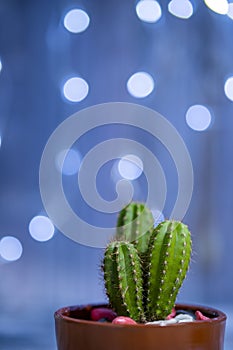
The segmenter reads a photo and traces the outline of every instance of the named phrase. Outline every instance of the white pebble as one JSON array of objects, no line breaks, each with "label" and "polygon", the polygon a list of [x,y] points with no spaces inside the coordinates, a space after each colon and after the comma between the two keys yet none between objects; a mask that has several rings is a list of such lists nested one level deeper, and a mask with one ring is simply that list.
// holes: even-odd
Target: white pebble
[{"label": "white pebble", "polygon": [[180,314],[175,317],[175,318],[177,321],[178,322],[186,322],[193,321],[194,319],[191,315],[185,314]]},{"label": "white pebble", "polygon": [[165,326],[170,324],[174,324],[178,322],[175,318],[171,318],[173,319],[165,320],[159,320],[151,322],[146,323],[146,325],[156,325]]},{"label": "white pebble", "polygon": [[182,319],[177,322],[179,323],[192,322],[195,320],[192,318],[188,319]]}]

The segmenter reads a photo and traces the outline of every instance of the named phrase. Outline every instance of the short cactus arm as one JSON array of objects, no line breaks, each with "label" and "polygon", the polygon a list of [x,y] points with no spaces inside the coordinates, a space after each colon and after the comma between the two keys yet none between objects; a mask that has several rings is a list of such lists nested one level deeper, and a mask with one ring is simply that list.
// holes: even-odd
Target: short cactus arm
[{"label": "short cactus arm", "polygon": [[150,210],[144,204],[140,203],[136,203],[132,202],[124,208],[121,211],[118,218],[117,225],[116,239],[130,242],[134,243],[140,255],[144,254],[147,251],[150,237],[153,230],[154,221],[153,216]]},{"label": "short cactus arm", "polygon": [[140,259],[134,245],[127,242],[114,242],[109,244],[105,251],[104,264],[104,270],[105,286],[110,303],[118,314],[132,317],[136,322],[144,321],[144,314],[142,300],[143,302],[142,277],[141,266]]},{"label": "short cactus arm", "polygon": [[150,244],[148,252],[148,278],[147,282],[148,286],[147,301],[147,315],[150,320],[160,319],[164,319],[171,311],[176,299],[176,297],[184,279],[189,265],[191,253],[191,237],[187,226],[179,222],[173,221],[166,221],[157,226],[152,235],[150,240]]},{"label": "short cactus arm", "polygon": [[119,284],[118,267],[116,259],[116,253],[118,245],[118,243],[116,242],[112,242],[106,248],[104,257],[103,266],[105,285],[105,290],[110,302],[112,305],[120,315],[127,315],[127,310],[123,302],[121,294],[118,290],[119,288]]}]

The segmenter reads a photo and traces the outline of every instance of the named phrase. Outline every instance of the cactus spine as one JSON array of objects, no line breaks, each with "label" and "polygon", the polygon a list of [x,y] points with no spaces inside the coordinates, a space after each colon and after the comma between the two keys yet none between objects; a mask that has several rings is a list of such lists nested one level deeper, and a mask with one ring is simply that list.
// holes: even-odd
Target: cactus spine
[{"label": "cactus spine", "polygon": [[[132,203],[121,210],[118,220],[117,225],[116,241],[110,243],[105,250],[104,261],[103,267],[106,291],[111,305],[119,315],[125,316],[129,316],[138,322],[151,321],[158,319],[164,319],[171,311],[175,303],[176,297],[186,275],[190,261],[191,253],[191,236],[187,226],[180,222],[167,220],[161,223],[154,229],[151,224],[152,214],[143,204]],[[144,220],[146,223],[140,222]]]}]

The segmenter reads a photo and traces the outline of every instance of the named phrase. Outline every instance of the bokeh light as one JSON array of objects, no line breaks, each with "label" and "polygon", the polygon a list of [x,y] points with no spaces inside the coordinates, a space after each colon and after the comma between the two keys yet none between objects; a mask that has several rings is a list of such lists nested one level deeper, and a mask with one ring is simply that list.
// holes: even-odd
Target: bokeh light
[{"label": "bokeh light", "polygon": [[198,131],[202,131],[207,129],[208,128],[210,124],[212,119],[210,111],[204,106],[202,105],[192,105],[188,110],[186,114],[186,121],[189,127],[194,130]]},{"label": "bokeh light", "polygon": [[233,77],[229,77],[226,81],[224,87],[225,94],[229,100],[230,99],[232,102],[233,100]]},{"label": "bokeh light", "polygon": [[79,152],[75,150],[71,149],[69,150],[64,150],[59,153],[56,158],[56,166],[59,172],[60,171],[62,174],[67,175],[73,175],[77,173],[80,167],[81,160],[81,156]]},{"label": "bokeh light", "polygon": [[2,69],[2,62],[0,58],[0,73]]},{"label": "bokeh light", "polygon": [[144,72],[137,72],[131,76],[127,82],[127,88],[129,93],[134,97],[139,98],[143,98],[151,94],[151,93],[154,89],[154,81],[152,77],[148,73]]},{"label": "bokeh light", "polygon": [[209,8],[213,11],[219,14],[220,14],[224,15],[228,13],[228,7],[229,5],[227,0],[204,0],[204,2],[208,8]]},{"label": "bokeh light", "polygon": [[12,236],[4,236],[0,241],[0,255],[4,260],[9,261],[15,261],[19,259],[21,257],[23,250],[21,242],[16,238]]},{"label": "bokeh light", "polygon": [[39,215],[40,216],[36,216],[30,221],[29,226],[29,231],[31,236],[37,241],[44,242],[49,240],[53,237],[55,230],[54,226],[52,222],[49,218],[45,216]]},{"label": "bokeh light", "polygon": [[64,26],[69,32],[76,33],[80,33],[86,30],[89,25],[90,21],[90,19],[87,13],[84,11],[80,9],[73,9],[66,14],[64,18]]},{"label": "bokeh light", "polygon": [[136,13],[140,20],[150,23],[154,23],[158,21],[161,18],[162,14],[161,8],[159,3],[157,1],[153,0],[143,0],[139,1],[136,7]]},{"label": "bokeh light", "polygon": [[228,8],[227,16],[232,19],[233,19],[233,3],[229,3]]},{"label": "bokeh light", "polygon": [[89,88],[88,83],[83,79],[79,77],[74,77],[69,79],[68,79],[64,85],[63,89],[63,93],[66,99],[72,102],[79,102],[86,98],[87,94],[88,96]]},{"label": "bokeh light", "polygon": [[154,219],[154,225],[155,227],[160,223],[165,220],[164,216],[162,212],[156,209],[152,209],[151,211]]},{"label": "bokeh light", "polygon": [[187,0],[172,0],[168,5],[168,11],[173,15],[177,17],[182,19],[186,19],[190,18],[193,14],[193,7],[191,2]]},{"label": "bokeh light", "polygon": [[142,174],[143,170],[143,163],[141,159],[137,156],[132,154],[129,154],[120,159],[118,165],[118,170],[121,176],[126,179],[130,180],[134,180],[136,179]]}]

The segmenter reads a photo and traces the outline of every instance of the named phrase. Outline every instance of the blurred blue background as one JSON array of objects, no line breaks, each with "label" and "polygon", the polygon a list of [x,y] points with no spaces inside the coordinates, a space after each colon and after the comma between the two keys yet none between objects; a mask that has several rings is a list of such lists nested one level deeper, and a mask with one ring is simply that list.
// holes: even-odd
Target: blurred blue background
[{"label": "blurred blue background", "polygon": [[[192,230],[194,251],[191,267],[179,296],[179,301],[205,304],[220,308],[228,314],[228,323],[225,349],[233,349],[233,306],[232,250],[233,168],[232,158],[233,142],[233,39],[232,5],[222,1],[218,8],[209,9],[202,0],[144,1],[113,1],[105,0],[85,1],[43,0],[39,1],[17,0],[0,0],[0,145],[0,213],[0,348],[4,350],[52,350],[56,348],[53,321],[53,312],[62,306],[106,301],[100,270],[102,249],[87,247],[70,240],[55,228],[44,210],[39,189],[39,166],[43,150],[49,137],[59,124],[74,113],[96,104],[121,101],[140,104],[158,111],[170,121],[183,138],[191,156],[194,173],[194,189],[191,203],[184,220]],[[81,160],[89,149],[103,140],[113,137],[129,137],[151,148],[159,160],[166,175],[168,194],[163,215],[168,218],[177,194],[177,176],[175,167],[163,146],[154,140],[148,140],[148,135],[133,128],[119,126],[94,130],[86,135],[68,154],[62,170],[64,185],[68,197],[72,196]],[[129,171],[135,191],[135,200],[145,199],[147,187],[145,179],[137,174],[138,168],[126,161],[121,171],[117,163],[111,162],[102,168],[97,183],[100,192],[106,200],[111,200],[115,194],[116,178],[127,178]],[[78,194],[73,206],[82,212],[84,220],[94,220],[100,227],[103,219],[99,213],[90,215],[88,206],[83,206],[81,198]],[[116,213],[107,217],[108,225],[115,225]],[[61,167],[58,154],[57,162],[58,172]]]}]

